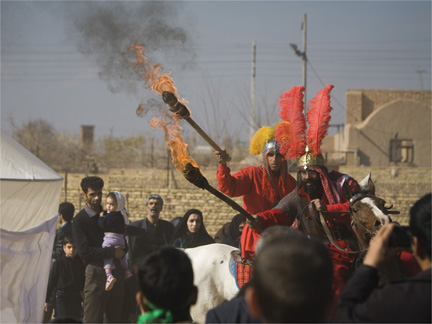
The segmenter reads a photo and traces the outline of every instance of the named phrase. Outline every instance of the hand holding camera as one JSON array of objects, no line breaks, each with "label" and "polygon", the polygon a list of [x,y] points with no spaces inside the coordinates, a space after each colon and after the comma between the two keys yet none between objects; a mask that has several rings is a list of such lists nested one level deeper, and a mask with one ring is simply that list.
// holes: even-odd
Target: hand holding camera
[{"label": "hand holding camera", "polygon": [[390,235],[389,246],[392,247],[398,247],[407,248],[411,247],[411,235],[409,231],[409,227],[407,226],[397,226],[395,227],[394,227],[392,232]]},{"label": "hand holding camera", "polygon": [[398,226],[394,223],[389,223],[391,224],[387,224],[380,229],[377,234],[370,242],[369,248],[367,253],[364,259],[364,264],[377,268],[381,265],[388,261],[389,257],[393,256],[392,250],[394,251],[398,248],[408,248],[411,244],[411,240],[409,232],[408,227],[404,226]]}]

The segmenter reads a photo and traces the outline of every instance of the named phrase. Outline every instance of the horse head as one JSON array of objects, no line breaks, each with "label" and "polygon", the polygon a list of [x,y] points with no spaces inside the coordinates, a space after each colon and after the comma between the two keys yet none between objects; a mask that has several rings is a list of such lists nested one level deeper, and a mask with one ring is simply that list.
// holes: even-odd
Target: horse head
[{"label": "horse head", "polygon": [[359,183],[361,191],[351,197],[349,205],[350,207],[352,226],[359,239],[359,243],[366,249],[369,244],[370,239],[375,236],[379,229],[386,224],[392,221],[388,214],[388,210],[393,206],[385,206],[386,202],[381,198],[375,195],[375,186],[371,177],[371,172]]}]

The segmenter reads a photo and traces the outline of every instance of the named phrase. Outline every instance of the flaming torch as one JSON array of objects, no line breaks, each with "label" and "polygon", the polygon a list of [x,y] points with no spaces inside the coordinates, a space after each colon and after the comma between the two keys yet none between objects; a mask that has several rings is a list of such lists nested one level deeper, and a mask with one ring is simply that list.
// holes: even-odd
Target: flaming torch
[{"label": "flaming torch", "polygon": [[175,166],[183,175],[188,181],[197,187],[208,191],[212,194],[226,203],[235,210],[245,216],[249,220],[257,224],[257,228],[262,229],[260,223],[254,218],[243,208],[230,198],[212,187],[199,168],[197,164],[187,152],[187,145],[180,134],[181,128],[178,123],[179,116],[175,115],[166,116],[171,120],[167,123],[163,117],[155,118],[152,119],[150,125],[153,129],[157,127],[163,129],[165,134],[165,140],[171,151],[172,158]]},{"label": "flaming torch", "polygon": [[201,128],[190,116],[190,112],[186,105],[178,100],[177,90],[171,77],[167,74],[160,75],[160,70],[162,67],[160,64],[150,65],[147,59],[144,55],[145,47],[142,45],[131,45],[125,53],[131,50],[134,50],[136,55],[136,59],[134,63],[139,73],[144,77],[145,81],[150,83],[150,88],[162,96],[163,101],[168,105],[170,111],[174,113],[181,118],[186,120],[207,142],[212,147],[217,151],[223,151]]},{"label": "flaming torch", "polygon": [[150,65],[143,52],[146,48],[142,45],[131,45],[126,53],[130,50],[134,50],[136,55],[135,65],[137,70],[150,85],[150,89],[162,95],[163,100],[174,114],[165,116],[171,120],[167,123],[163,117],[153,118],[150,123],[151,128],[160,128],[164,130],[166,142],[171,151],[172,158],[175,166],[184,176],[190,182],[201,189],[205,189],[243,215],[252,222],[257,223],[257,228],[261,229],[261,224],[244,209],[234,201],[217,190],[212,187],[202,173],[197,164],[187,152],[187,145],[184,141],[181,135],[181,128],[178,123],[178,119],[186,119],[193,128],[216,150],[221,151],[221,148],[191,119],[189,110],[185,105],[177,99],[177,90],[174,86],[174,82],[168,73],[160,75],[159,71],[162,68],[160,64]]}]

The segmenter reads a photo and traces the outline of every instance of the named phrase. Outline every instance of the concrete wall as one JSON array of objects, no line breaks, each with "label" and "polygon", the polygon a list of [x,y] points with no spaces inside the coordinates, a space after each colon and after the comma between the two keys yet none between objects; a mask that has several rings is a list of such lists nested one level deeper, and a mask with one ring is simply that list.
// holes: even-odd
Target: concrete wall
[{"label": "concrete wall", "polygon": [[[170,182],[176,183],[178,188],[167,188],[167,171],[152,169],[145,170],[112,170],[106,174],[99,174],[105,181],[104,195],[110,191],[117,190],[123,193],[127,198],[127,207],[132,221],[144,218],[146,214],[144,205],[146,197],[151,193],[159,193],[164,199],[164,208],[161,214],[162,219],[170,220],[177,216],[183,216],[186,211],[191,208],[198,208],[203,212],[205,225],[211,235],[215,234],[220,227],[238,213],[237,212],[207,191],[195,187],[186,181],[178,171],[173,172],[175,179]],[[393,217],[402,223],[406,223],[409,207],[423,195],[431,191],[431,168],[375,168],[357,167],[355,168],[341,168],[341,172],[349,174],[359,181],[372,171],[372,177],[376,184],[377,195],[381,196],[389,203],[394,204],[394,209],[401,210],[401,215]],[[85,174],[67,174],[67,198],[64,185],[62,193],[61,202],[66,199],[74,204],[77,211],[85,204],[80,198],[80,182]],[[217,188],[215,169],[206,170],[206,177],[214,188]],[[242,205],[241,198],[233,198],[237,203]],[[61,174],[64,178],[66,183],[65,174]]]}]

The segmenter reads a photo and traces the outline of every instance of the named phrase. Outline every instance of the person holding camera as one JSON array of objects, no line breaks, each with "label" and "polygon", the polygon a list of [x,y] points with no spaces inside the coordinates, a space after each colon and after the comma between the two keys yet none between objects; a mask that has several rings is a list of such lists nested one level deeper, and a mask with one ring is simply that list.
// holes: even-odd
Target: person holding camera
[{"label": "person holding camera", "polygon": [[[379,231],[376,237],[372,239],[363,263],[346,285],[341,295],[338,307],[333,321],[347,323],[357,322],[418,323],[424,322],[431,323],[431,205],[432,195],[428,194],[416,202],[410,210],[409,232],[395,231],[397,227],[394,223],[387,224]],[[388,257],[393,253],[395,242],[399,242],[405,232],[410,236],[412,251],[422,271],[414,277],[404,280],[389,283],[380,287],[378,285],[378,271],[383,265]]]}]

